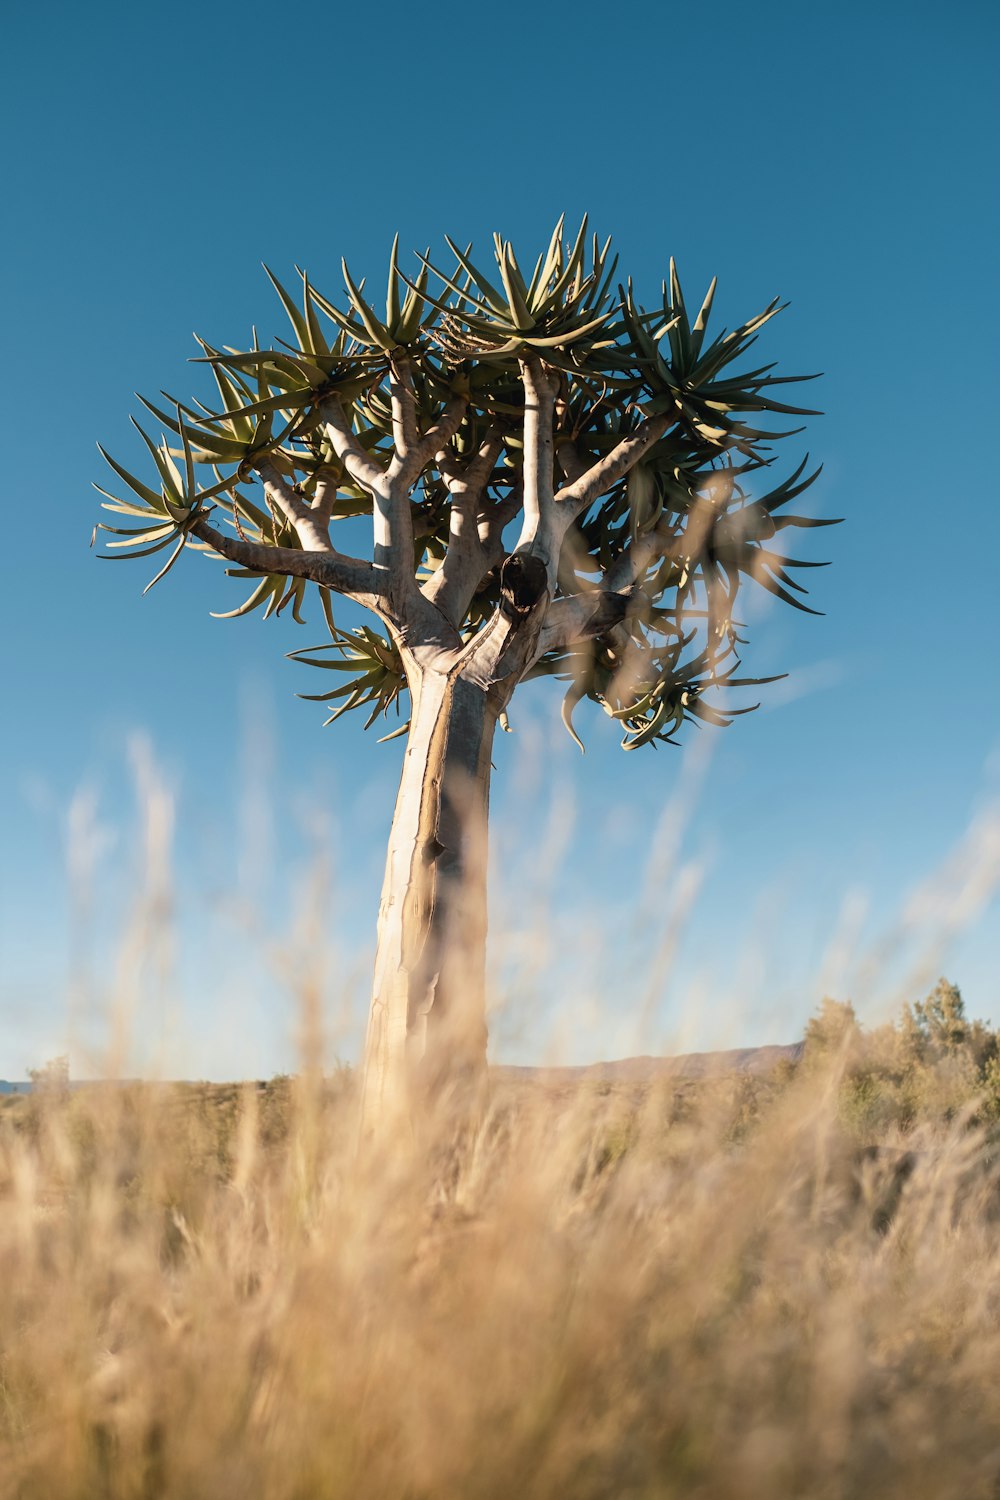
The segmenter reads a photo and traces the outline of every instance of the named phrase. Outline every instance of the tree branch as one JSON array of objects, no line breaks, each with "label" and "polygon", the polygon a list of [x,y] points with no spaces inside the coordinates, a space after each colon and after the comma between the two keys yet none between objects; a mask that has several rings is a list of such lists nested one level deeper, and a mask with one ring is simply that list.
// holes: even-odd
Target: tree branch
[{"label": "tree branch", "polygon": [[230,562],[263,574],[276,574],[307,579],[350,597],[381,613],[382,603],[376,571],[370,564],[329,549],[309,551],[254,542],[220,532],[205,519],[195,519],[190,526],[191,533]]},{"label": "tree branch", "polygon": [[616,592],[637,583],[652,563],[666,556],[675,542],[675,530],[662,520],[656,527],[635,539],[606,570],[599,587],[606,591]]},{"label": "tree branch", "polygon": [[323,406],[324,425],[335,451],[350,476],[373,495],[373,570],[380,602],[379,614],[395,627],[400,639],[415,649],[446,640],[450,650],[454,645],[454,628],[436,606],[421,593],[414,575],[414,539],[410,492],[417,477],[436,450],[451,439],[464,417],[468,399],[462,395],[449,402],[439,422],[420,441],[412,442],[416,426],[415,407],[411,407],[412,383],[406,362],[398,359],[391,382],[395,390],[394,429],[407,451],[403,456],[397,450],[386,470],[362,448],[339,401],[333,398]]},{"label": "tree branch", "polygon": [[394,455],[388,469],[388,479],[391,485],[402,485],[411,488],[425,467],[456,433],[465,415],[468,405],[468,397],[456,394],[447,403],[437,422],[424,435],[420,434],[411,363],[405,352],[392,356],[389,385],[392,414]]},{"label": "tree branch", "polygon": [[353,432],[350,422],[339,401],[331,398],[323,407],[324,424],[338,457],[351,477],[373,495],[374,567],[382,582],[381,593],[384,599],[391,600],[395,618],[402,618],[406,601],[419,593],[413,574],[413,529],[409,493],[410,485],[398,467],[398,453],[386,471],[367,454]]},{"label": "tree branch", "polygon": [[621,441],[611,452],[558,492],[555,499],[556,507],[567,506],[574,518],[615,485],[669,429],[675,418],[668,414],[646,419],[635,431]]},{"label": "tree branch", "polygon": [[382,466],[365,451],[354,433],[349,419],[338,399],[330,398],[321,406],[321,418],[325,430],[338,457],[351,478],[375,497],[384,495],[387,488],[387,475]]},{"label": "tree branch", "polygon": [[456,627],[460,626],[478,585],[497,559],[490,559],[486,539],[481,536],[478,521],[482,496],[497,461],[503,442],[502,430],[496,426],[490,428],[475,457],[462,464],[444,449],[437,454],[437,464],[451,496],[448,546],[442,564],[421,590]]},{"label": "tree branch", "polygon": [[457,433],[465,416],[468,406],[468,397],[461,395],[456,395],[449,400],[437,421],[420,440],[414,451],[415,479],[432,458],[447,445]]},{"label": "tree branch", "polygon": [[673,530],[662,523],[649,532],[635,539],[607,570],[597,587],[555,600],[549,607],[539,639],[539,656],[549,650],[565,648],[609,631],[624,618],[631,603],[637,596],[637,586],[650,566],[669,552],[675,539]]},{"label": "tree branch", "polygon": [[[460,477],[460,482],[467,493],[471,493],[478,502],[493,473],[503,445],[504,432],[500,425],[492,423],[475,457],[469,461]],[[448,452],[444,449],[445,468],[441,468],[447,482],[455,473],[454,466],[448,464]]]},{"label": "tree branch", "polygon": [[573,439],[566,435],[556,438],[556,458],[565,479],[568,483],[574,482],[582,477],[586,471],[585,463]]},{"label": "tree branch", "polygon": [[335,504],[339,487],[337,478],[331,475],[325,475],[317,481],[312,505],[312,509],[315,515],[328,525],[332,517],[333,508]]},{"label": "tree branch", "polygon": [[525,526],[519,545],[522,549],[542,531],[550,518],[553,499],[553,462],[554,454],[553,421],[555,391],[536,355],[528,355],[519,360],[525,396],[523,435],[524,448],[523,471],[523,502]]},{"label": "tree branch", "polygon": [[261,479],[265,493],[270,501],[293,527],[305,551],[333,551],[326,524],[296,492],[278,470],[270,458],[264,457],[254,465]]},{"label": "tree branch", "polygon": [[539,636],[536,659],[551,650],[560,650],[604,634],[623,621],[635,597],[635,588],[628,587],[621,591],[608,591],[599,589],[555,600],[549,607]]},{"label": "tree branch", "polygon": [[420,436],[417,421],[417,409],[410,361],[406,353],[397,353],[391,357],[390,366],[389,385],[393,433],[394,455],[388,471],[391,480],[395,482],[408,467],[419,442]]},{"label": "tree branch", "polygon": [[480,515],[478,526],[479,536],[489,555],[492,548],[501,549],[491,566],[497,561],[502,550],[502,535],[505,528],[521,511],[523,504],[523,484],[519,483],[511,485],[506,496]]}]

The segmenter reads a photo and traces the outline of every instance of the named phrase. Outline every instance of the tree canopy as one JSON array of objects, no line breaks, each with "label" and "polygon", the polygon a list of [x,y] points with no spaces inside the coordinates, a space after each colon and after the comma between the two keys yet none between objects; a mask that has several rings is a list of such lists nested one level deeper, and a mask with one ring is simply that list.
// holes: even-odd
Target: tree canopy
[{"label": "tree canopy", "polygon": [[[456,650],[476,637],[502,604],[503,563],[510,551],[542,558],[550,599],[526,676],[553,675],[567,683],[563,717],[573,735],[573,706],[590,697],[622,724],[624,748],[675,741],[685,720],[727,725],[739,711],[705,692],[775,680],[740,675],[745,638],[736,603],[746,579],[808,613],[798,571],[824,564],[786,555],[774,540],[783,530],[835,524],[787,510],[816,477],[805,458],[785,478],[773,479],[774,445],[802,428],[772,425],[815,413],[778,399],[783,386],[810,379],[744,358],[781,306],[777,300],[736,328],[708,332],[717,284],[689,311],[674,262],[653,307],[641,303],[631,281],[617,279],[617,257],[582,225],[569,239],[561,219],[529,272],[508,241],[495,237],[489,271],[450,238],[446,265],[420,254],[410,275],[392,244],[384,303],[343,265],[344,293],[337,301],[315,288],[304,270],[295,296],[268,270],[290,324],[290,338],[221,349],[199,338],[201,362],[215,380],[212,399],[140,398],[161,429],[158,439],[137,422],[152,464],[148,482],[102,451],[126,491],[100,491],[122,525],[101,524],[112,556],[167,556],[152,583],[165,577],[186,549],[220,556],[249,592],[224,618],[290,609],[298,621],[310,590],[321,600],[329,639],[291,654],[299,661],[337,673],[333,689],[311,695],[330,705],[330,719],[360,709],[370,725],[406,700],[409,685],[401,648],[415,642]],[[335,592],[370,607],[386,627],[342,629],[334,616]],[[370,557],[342,551],[332,538],[358,539],[364,516],[375,525]]]}]

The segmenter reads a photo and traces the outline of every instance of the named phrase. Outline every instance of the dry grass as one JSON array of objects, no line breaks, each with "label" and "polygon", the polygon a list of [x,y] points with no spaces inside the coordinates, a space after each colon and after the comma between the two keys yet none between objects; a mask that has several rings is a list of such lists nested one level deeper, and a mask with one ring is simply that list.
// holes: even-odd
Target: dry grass
[{"label": "dry grass", "polygon": [[469,1140],[391,1164],[355,1161],[351,1077],[232,1087],[102,1088],[8,1100],[0,1117],[0,1496],[51,1500],[156,1497],[310,1500],[320,1497],[748,1497],[995,1497],[1000,1473],[1000,1256],[998,1174],[988,1126],[955,1109],[883,1128],[884,1149],[864,1152],[846,1102],[845,1052],[770,1079],[643,1087],[499,1085],[483,1127]]},{"label": "dry grass", "polygon": [[[70,1093],[56,1069],[33,1095],[0,1100],[0,1500],[553,1500],[663,1500],[679,1496],[713,1500],[998,1500],[1000,1477],[1000,1035],[966,1020],[957,993],[944,986],[896,1025],[862,1037],[848,1007],[827,1004],[808,1030],[804,1060],[767,1075],[636,1083],[496,1078],[488,1113],[473,1132],[440,1134],[388,1160],[356,1156],[354,1080],[348,1071],[239,1086],[95,1086]],[[143,810],[146,872],[122,950],[116,1002],[128,1013],[147,968],[166,969],[170,816],[164,796],[147,794]],[[1000,819],[993,819],[946,902],[931,903],[949,930],[974,917],[1000,870]],[[319,1056],[320,983],[308,973],[301,983],[303,1059]],[[292,947],[311,962],[319,941],[306,930]],[[111,1065],[128,1070],[127,1049],[114,1042]]]}]

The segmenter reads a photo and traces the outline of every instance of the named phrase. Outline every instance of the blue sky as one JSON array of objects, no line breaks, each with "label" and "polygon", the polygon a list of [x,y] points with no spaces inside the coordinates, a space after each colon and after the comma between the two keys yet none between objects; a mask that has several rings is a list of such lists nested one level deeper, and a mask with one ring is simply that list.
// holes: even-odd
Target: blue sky
[{"label": "blue sky", "polygon": [[[0,1076],[13,1077],[70,1042],[82,1068],[114,985],[135,994],[141,1058],[166,1038],[171,1064],[189,1074],[269,1073],[295,1065],[296,1003],[289,967],[320,846],[330,873],[314,921],[331,946],[324,979],[331,1049],[357,1054],[384,844],[402,746],[378,746],[351,722],[327,731],[287,650],[322,639],[321,623],[210,620],[238,600],[219,570],[194,557],[144,599],[149,565],[100,563],[87,548],[103,475],[95,441],[135,460],[132,391],[193,391],[191,329],[219,343],[282,331],[280,309],[259,266],[307,266],[314,283],[336,295],[342,253],[356,274],[381,275],[394,231],[412,248],[501,231],[529,254],[562,211],[614,236],[625,268],[651,299],[673,253],[692,296],[717,273],[719,316],[730,325],[780,293],[792,305],[766,332],[765,350],[788,370],[823,369],[807,444],[826,466],[811,502],[847,525],[805,535],[807,553],[834,563],[810,579],[821,620],[757,602],[747,666],[792,672],[760,711],[713,738],[707,765],[666,749],[623,756],[601,714],[581,715],[589,753],[582,759],[558,726],[558,691],[543,683],[519,694],[495,779],[497,933],[526,882],[556,936],[546,965],[523,933],[498,939],[497,986],[515,997],[493,1028],[498,1055],[528,1059],[557,1043],[574,1059],[648,1047],[794,1039],[828,981],[872,1018],[937,965],[962,985],[971,1011],[1000,1023],[996,898],[957,890],[973,864],[997,859],[988,818],[1000,792],[997,566],[1000,520],[989,446],[997,399],[997,9],[989,4],[556,5],[321,7],[295,10],[286,37],[271,5],[20,6],[5,23],[3,313],[6,524]],[[173,799],[173,947],[133,975],[123,937],[143,867],[132,790],[146,744]],[[68,829],[93,850],[74,905],[67,876]],[[699,873],[665,984],[654,959]],[[921,905],[911,893],[964,847]],[[930,938],[951,924],[967,929],[936,950]],[[678,808],[687,828],[670,856]]]}]

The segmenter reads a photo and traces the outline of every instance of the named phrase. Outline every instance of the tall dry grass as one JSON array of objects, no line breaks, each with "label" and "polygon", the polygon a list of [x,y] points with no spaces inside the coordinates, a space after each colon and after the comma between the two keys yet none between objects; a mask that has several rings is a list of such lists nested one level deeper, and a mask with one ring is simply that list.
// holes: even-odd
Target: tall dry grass
[{"label": "tall dry grass", "polygon": [[501,1083],[479,1131],[426,1153],[360,1165],[354,1153],[352,1081],[311,1078],[265,1086],[92,1088],[62,1098],[56,1089],[7,1104],[0,1140],[0,1493],[4,1498],[193,1497],[599,1497],[994,1497],[1000,1487],[1000,1172],[987,1127],[971,1125],[968,1112],[918,1126],[881,1152],[862,1153],[843,1108],[842,1057],[779,1078],[637,1088]]},{"label": "tall dry grass", "polygon": [[[0,1500],[509,1500],[513,1497],[878,1500],[991,1500],[1000,1494],[1000,1087],[997,1039],[946,1016],[934,1035],[892,1028],[865,1042],[836,1006],[813,1026],[804,1061],[771,1074],[630,1085],[497,1077],[486,1114],[474,1130],[449,1134],[446,1122],[416,1151],[359,1159],[355,1149],[355,1079],[345,1070],[325,1079],[315,1061],[297,1078],[240,1086],[95,1086],[70,1093],[56,1069],[33,1095],[0,1102]],[[163,807],[149,798],[150,878],[123,949],[122,990],[128,992],[143,952],[163,953],[167,882]],[[320,1021],[315,985],[303,981],[303,1038],[316,1037]]]}]

